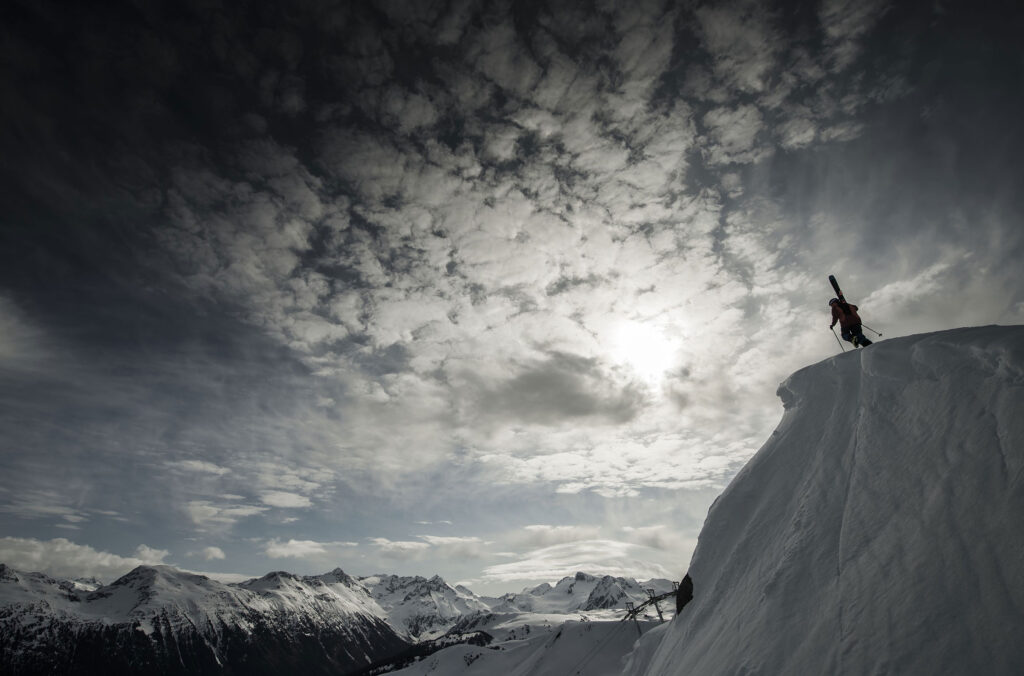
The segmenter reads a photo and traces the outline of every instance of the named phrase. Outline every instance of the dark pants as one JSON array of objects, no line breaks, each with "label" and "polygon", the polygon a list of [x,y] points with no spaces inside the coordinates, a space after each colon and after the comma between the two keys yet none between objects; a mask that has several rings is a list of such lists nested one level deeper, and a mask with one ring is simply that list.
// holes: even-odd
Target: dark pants
[{"label": "dark pants", "polygon": [[849,327],[841,327],[841,334],[843,339],[849,342],[853,342],[853,338],[856,337],[860,343],[864,343],[866,339],[863,335],[861,325],[852,325]]}]

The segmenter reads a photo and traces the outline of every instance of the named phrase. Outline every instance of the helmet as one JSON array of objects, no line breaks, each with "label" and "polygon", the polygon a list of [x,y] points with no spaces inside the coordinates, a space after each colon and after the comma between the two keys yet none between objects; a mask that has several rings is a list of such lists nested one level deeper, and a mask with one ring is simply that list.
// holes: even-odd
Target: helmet
[{"label": "helmet", "polygon": [[838,298],[832,298],[829,302],[829,306],[839,302]]}]

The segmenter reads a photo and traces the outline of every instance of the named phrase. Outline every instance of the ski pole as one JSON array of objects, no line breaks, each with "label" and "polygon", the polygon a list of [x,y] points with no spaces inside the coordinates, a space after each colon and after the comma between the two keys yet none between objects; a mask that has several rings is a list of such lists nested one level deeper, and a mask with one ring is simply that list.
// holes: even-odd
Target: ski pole
[{"label": "ski pole", "polygon": [[865,328],[871,331],[880,337],[882,337],[883,334],[866,325],[862,324],[862,328]]},{"label": "ski pole", "polygon": [[834,329],[830,327],[836,339],[840,346],[842,351],[845,352],[845,348],[839,338]]}]

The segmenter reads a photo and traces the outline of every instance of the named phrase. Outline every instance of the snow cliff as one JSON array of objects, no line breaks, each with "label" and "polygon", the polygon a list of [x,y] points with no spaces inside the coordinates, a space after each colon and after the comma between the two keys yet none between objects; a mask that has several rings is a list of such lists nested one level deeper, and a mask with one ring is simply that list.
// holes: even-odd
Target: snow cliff
[{"label": "snow cliff", "polygon": [[798,371],[778,388],[786,411],[777,430],[711,508],[690,565],[695,597],[672,623],[639,644],[627,673],[660,676],[680,674],[1024,674],[1024,326],[961,329],[884,341]]}]

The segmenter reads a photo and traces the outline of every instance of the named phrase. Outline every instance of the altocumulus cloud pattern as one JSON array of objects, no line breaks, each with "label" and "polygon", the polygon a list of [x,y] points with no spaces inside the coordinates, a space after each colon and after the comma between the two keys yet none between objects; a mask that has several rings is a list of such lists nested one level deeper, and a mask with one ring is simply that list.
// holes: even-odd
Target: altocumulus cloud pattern
[{"label": "altocumulus cloud pattern", "polygon": [[1014,6],[826,0],[813,4],[612,2],[120,3],[92,9],[10,2],[2,11],[3,74],[0,78],[3,228],[0,312],[3,559],[20,568],[89,567],[105,575],[141,560],[256,574],[282,560],[313,573],[349,560],[369,573],[401,567],[482,584],[542,580],[557,570],[678,577],[708,505],[778,422],[775,386],[790,372],[836,348],[826,329],[827,273],[836,272],[870,319],[897,335],[954,325],[1021,322],[1019,132],[1021,64],[1007,55],[1022,20]]}]

